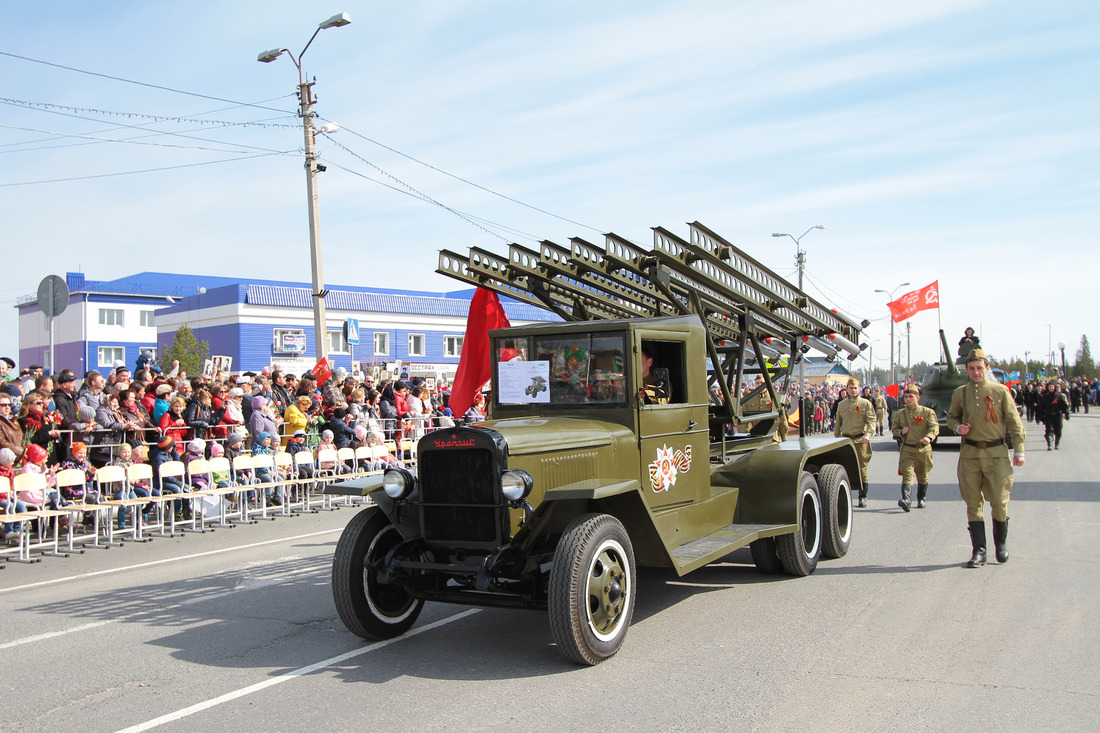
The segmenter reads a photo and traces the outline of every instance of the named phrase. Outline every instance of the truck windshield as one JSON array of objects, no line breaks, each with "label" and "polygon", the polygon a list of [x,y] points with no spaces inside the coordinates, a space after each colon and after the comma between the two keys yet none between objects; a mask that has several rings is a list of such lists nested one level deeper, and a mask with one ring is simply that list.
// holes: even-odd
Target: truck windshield
[{"label": "truck windshield", "polygon": [[513,344],[510,349],[498,348],[498,403],[503,405],[516,404],[598,404],[604,406],[626,403],[627,397],[625,373],[625,333],[589,335],[534,336],[531,351]]}]

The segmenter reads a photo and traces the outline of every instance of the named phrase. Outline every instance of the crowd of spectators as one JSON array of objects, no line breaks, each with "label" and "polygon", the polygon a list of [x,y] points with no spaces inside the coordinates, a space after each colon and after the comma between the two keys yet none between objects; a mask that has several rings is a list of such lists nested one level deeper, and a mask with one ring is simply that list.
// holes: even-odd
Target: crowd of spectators
[{"label": "crowd of spectators", "polygon": [[[126,466],[136,462],[149,462],[155,471],[164,461],[285,450],[292,453],[326,447],[338,448],[394,444],[416,439],[433,428],[453,426],[456,421],[449,407],[449,386],[443,379],[432,385],[422,378],[374,381],[370,375],[353,375],[338,367],[320,381],[310,372],[299,375],[272,368],[235,375],[222,374],[189,376],[174,363],[164,371],[145,353],[135,371],[120,363],[104,374],[92,369],[79,377],[67,368],[49,376],[36,364],[15,375],[11,358],[0,359],[0,477],[31,471],[45,474],[50,488],[41,496],[0,496],[0,509],[22,510],[48,508],[76,501],[94,504],[98,499],[89,487],[81,497],[54,487],[53,476],[65,467],[85,470],[90,488],[96,469],[109,464]],[[483,399],[458,420],[468,422],[484,420]],[[189,518],[189,505],[181,499],[176,508],[181,517]],[[165,490],[182,491],[169,480]],[[11,541],[14,527],[6,527],[5,536]],[[126,524],[125,512],[119,512],[120,527]],[[156,492],[153,486],[136,488]]]}]

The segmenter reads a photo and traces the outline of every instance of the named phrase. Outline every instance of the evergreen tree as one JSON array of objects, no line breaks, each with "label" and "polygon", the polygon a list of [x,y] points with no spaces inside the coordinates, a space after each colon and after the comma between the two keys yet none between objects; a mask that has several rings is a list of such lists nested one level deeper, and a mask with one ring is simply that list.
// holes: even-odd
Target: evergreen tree
[{"label": "evergreen tree", "polygon": [[1079,348],[1076,353],[1076,357],[1074,366],[1071,371],[1073,376],[1092,376],[1096,370],[1096,364],[1091,356],[1091,352],[1087,335],[1082,335]]},{"label": "evergreen tree", "polygon": [[197,341],[193,331],[186,325],[182,325],[177,329],[172,342],[165,350],[163,356],[158,359],[167,371],[173,360],[178,360],[180,371],[184,371],[190,376],[202,374],[205,360],[209,358],[209,344],[204,341]]}]

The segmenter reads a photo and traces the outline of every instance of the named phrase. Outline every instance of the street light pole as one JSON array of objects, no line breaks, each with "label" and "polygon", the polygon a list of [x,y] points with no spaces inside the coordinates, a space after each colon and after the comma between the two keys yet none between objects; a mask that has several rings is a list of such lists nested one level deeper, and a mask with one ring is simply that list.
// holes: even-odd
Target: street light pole
[{"label": "street light pole", "polygon": [[297,57],[286,48],[268,50],[258,55],[257,60],[264,63],[270,63],[284,53],[290,57],[299,72],[298,96],[300,105],[299,114],[303,123],[308,216],[311,260],[312,290],[316,356],[318,360],[328,357],[325,299],[327,292],[324,288],[323,279],[317,184],[316,175],[319,169],[316,155],[312,87],[315,82],[307,82],[304,77],[301,64],[302,58],[320,30],[347,25],[352,21],[347,13],[341,13],[326,20],[320,24]]},{"label": "street light pole", "polygon": [[[811,227],[797,238],[788,233],[773,233],[771,237],[790,237],[796,244],[796,261],[798,277],[798,288],[801,294],[803,289],[803,278],[805,259],[805,253],[800,246],[801,239],[814,230],[824,230],[826,226],[819,224]],[[805,421],[803,413],[804,401],[804,358],[799,358],[798,382],[796,394],[799,401],[799,415],[800,437],[805,437]],[[790,358],[796,358],[796,354],[792,353]]]},{"label": "street light pole", "polygon": [[[896,384],[895,372],[894,349],[894,320],[891,312],[890,325],[891,329],[890,334],[890,385]],[[893,302],[896,290],[909,285],[909,282],[905,282],[888,291],[876,288],[875,292],[888,294],[889,298],[889,302]]]}]

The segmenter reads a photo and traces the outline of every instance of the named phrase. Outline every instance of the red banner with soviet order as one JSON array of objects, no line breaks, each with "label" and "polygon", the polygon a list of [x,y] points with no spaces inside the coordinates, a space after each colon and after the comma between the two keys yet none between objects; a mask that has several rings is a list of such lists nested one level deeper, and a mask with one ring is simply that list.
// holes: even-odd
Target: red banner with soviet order
[{"label": "red banner with soviet order", "polygon": [[904,294],[896,300],[887,304],[891,311],[893,322],[900,322],[909,318],[919,311],[939,308],[938,280],[923,288]]}]

